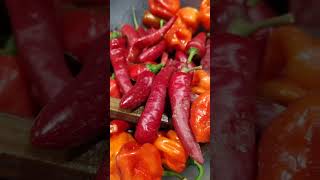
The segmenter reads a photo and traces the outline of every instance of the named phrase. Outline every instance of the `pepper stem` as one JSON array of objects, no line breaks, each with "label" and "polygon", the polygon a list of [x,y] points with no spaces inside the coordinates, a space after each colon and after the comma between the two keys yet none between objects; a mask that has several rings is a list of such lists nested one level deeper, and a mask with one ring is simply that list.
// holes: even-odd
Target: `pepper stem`
[{"label": "pepper stem", "polygon": [[135,9],[134,5],[132,8],[133,21],[136,31],[139,27],[139,23],[138,25]]},{"label": "pepper stem", "polygon": [[189,159],[189,163],[187,164],[191,165],[196,166],[198,170],[198,173],[199,171],[197,178],[196,176],[195,180],[202,180],[202,179],[204,175],[204,169],[203,165],[199,164],[199,163],[192,159]]},{"label": "pepper stem", "polygon": [[201,70],[202,68],[201,64],[200,66],[192,67],[194,68],[183,67],[181,70],[181,71],[186,73],[197,70]]},{"label": "pepper stem", "polygon": [[193,47],[191,47],[188,51],[189,54],[188,59],[188,63],[191,63],[194,56],[198,54],[198,49]]},{"label": "pepper stem", "polygon": [[115,79],[115,74],[113,72],[111,78],[112,80]]},{"label": "pepper stem", "polygon": [[246,4],[248,5],[246,6],[252,7],[256,6],[260,1],[261,0],[247,0]]},{"label": "pepper stem", "polygon": [[121,33],[117,31],[112,31],[114,32],[111,32],[110,36],[110,40],[117,38],[121,36]]},{"label": "pepper stem", "polygon": [[172,171],[166,170],[163,172],[163,176],[176,177],[181,180],[187,180],[187,178],[178,173]]},{"label": "pepper stem", "polygon": [[165,22],[163,19],[160,19],[160,28],[162,28],[164,26]]},{"label": "pepper stem", "polygon": [[146,66],[152,73],[156,74],[160,71],[163,66],[163,64],[159,63],[161,64],[146,64]]},{"label": "pepper stem", "polygon": [[233,21],[229,27],[229,28],[228,32],[236,35],[243,36],[248,36],[256,31],[260,29],[265,28],[282,25],[289,24],[294,22],[294,16],[291,14],[286,14],[284,15],[267,19],[266,20],[255,23],[252,24],[244,20],[240,19]]},{"label": "pepper stem", "polygon": [[5,46],[4,49],[0,49],[0,54],[3,55],[14,55],[16,54],[16,50],[15,41],[13,37],[11,36],[7,41]]}]

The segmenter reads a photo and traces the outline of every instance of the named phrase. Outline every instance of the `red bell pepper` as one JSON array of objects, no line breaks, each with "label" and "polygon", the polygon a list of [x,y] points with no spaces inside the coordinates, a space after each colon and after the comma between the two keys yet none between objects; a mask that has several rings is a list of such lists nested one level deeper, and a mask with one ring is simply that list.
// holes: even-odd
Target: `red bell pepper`
[{"label": "red bell pepper", "polygon": [[17,0],[5,0],[6,4],[11,20],[11,22],[17,45],[18,53],[21,58],[19,62],[23,71],[25,72],[30,84],[31,92],[38,104],[44,106],[61,92],[71,80],[72,76],[65,63],[63,49],[61,45],[61,41],[60,34],[57,28],[57,20],[55,16],[55,9],[52,1],[34,0],[27,0],[23,1]]}]

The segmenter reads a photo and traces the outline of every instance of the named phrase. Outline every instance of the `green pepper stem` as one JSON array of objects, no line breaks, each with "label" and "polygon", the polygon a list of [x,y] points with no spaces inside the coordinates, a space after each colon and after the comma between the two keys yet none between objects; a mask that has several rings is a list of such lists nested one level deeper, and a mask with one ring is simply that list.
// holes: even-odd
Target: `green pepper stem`
[{"label": "green pepper stem", "polygon": [[164,26],[165,22],[163,19],[160,19],[160,28],[162,28]]},{"label": "green pepper stem", "polygon": [[181,180],[187,180],[187,178],[178,173],[172,171],[166,170],[163,172],[163,176],[176,177]]},{"label": "green pepper stem", "polygon": [[202,180],[202,179],[204,175],[204,169],[203,165],[199,164],[199,163],[192,159],[189,159],[189,163],[187,164],[191,165],[196,166],[198,170],[198,175],[195,180]]},{"label": "green pepper stem", "polygon": [[135,9],[134,5],[132,8],[133,21],[136,31],[139,27],[139,23],[138,25]]},{"label": "green pepper stem", "polygon": [[0,49],[0,54],[3,55],[14,55],[16,54],[16,50],[15,41],[12,35],[7,41],[5,46],[4,49]]},{"label": "green pepper stem", "polygon": [[152,73],[156,74],[160,71],[163,66],[163,64],[159,63],[161,64],[146,64],[146,66]]},{"label": "green pepper stem", "polygon": [[111,31],[110,40],[117,38],[121,36],[121,33],[117,31],[113,31],[112,33]]},{"label": "green pepper stem", "polygon": [[248,36],[253,33],[260,29],[265,28],[276,26],[278,26],[293,23],[294,21],[294,16],[291,14],[286,14],[284,15],[267,19],[263,21],[257,22],[252,24],[244,20],[240,19],[233,21],[229,27],[229,33],[230,33],[241,36]]},{"label": "green pepper stem", "polygon": [[115,74],[113,72],[111,78],[112,80],[115,79]]},{"label": "green pepper stem", "polygon": [[191,47],[188,51],[189,54],[188,59],[188,63],[191,63],[194,56],[198,54],[198,49],[193,47]]},{"label": "green pepper stem", "polygon": [[247,0],[246,4],[248,5],[246,6],[252,7],[256,6],[260,1],[261,0]]},{"label": "green pepper stem", "polygon": [[181,70],[181,71],[186,73],[197,70],[201,70],[202,68],[201,64],[200,66],[198,66],[191,68],[183,67]]}]

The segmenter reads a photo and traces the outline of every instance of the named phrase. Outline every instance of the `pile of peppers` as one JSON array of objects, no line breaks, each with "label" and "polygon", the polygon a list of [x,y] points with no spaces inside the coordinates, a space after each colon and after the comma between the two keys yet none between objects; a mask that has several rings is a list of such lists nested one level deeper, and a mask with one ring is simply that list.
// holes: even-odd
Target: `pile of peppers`
[{"label": "pile of peppers", "polygon": [[[140,118],[135,126],[123,120],[111,120],[110,125],[110,176],[111,180],[122,179],[160,179],[164,176],[174,176],[180,179],[185,179],[181,174],[190,165],[196,166],[200,170],[196,180],[201,180],[204,173],[203,166],[204,160],[199,144],[210,143],[210,74],[209,70],[210,62],[210,41],[208,35],[210,28],[210,1],[204,0],[199,5],[199,9],[191,7],[182,7],[179,0],[164,1],[148,0],[149,7],[145,12],[141,22],[144,26],[138,24],[133,10],[133,26],[125,23],[119,30],[110,32],[110,56],[113,73],[110,79],[110,97],[120,99],[119,107],[131,111],[141,106],[145,106]],[[166,115],[171,116],[173,128],[160,128],[162,115],[166,113],[165,106],[167,93],[169,97],[171,106],[171,113]],[[184,103],[184,107],[179,106]]]}]

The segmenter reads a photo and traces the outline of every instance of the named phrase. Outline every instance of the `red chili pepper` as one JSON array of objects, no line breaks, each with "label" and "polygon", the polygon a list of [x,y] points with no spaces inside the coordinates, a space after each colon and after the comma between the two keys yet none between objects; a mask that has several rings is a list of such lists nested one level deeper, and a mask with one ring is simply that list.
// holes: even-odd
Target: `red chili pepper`
[{"label": "red chili pepper", "polygon": [[[213,95],[214,102],[213,106],[215,117],[218,121],[214,121],[213,127],[213,142],[216,142],[213,148],[213,159],[217,160],[212,162],[214,168],[212,172],[214,179],[239,179],[254,180],[256,169],[255,153],[256,149],[255,128],[255,109],[254,105],[256,96],[254,90],[255,84],[257,56],[253,50],[255,46],[250,39],[228,34],[219,34],[217,33],[214,38],[213,65],[214,63],[214,76],[212,76],[214,84]],[[223,171],[224,167],[228,167],[228,171]]]},{"label": "red chili pepper", "polygon": [[153,62],[159,57],[162,55],[166,48],[166,42],[165,40],[161,40],[159,44],[155,45],[152,47],[141,53],[138,58],[138,61],[142,63],[147,62]]},{"label": "red chili pepper", "polygon": [[186,53],[190,54],[189,55],[188,60],[188,62],[191,62],[194,56],[197,55],[201,58],[205,55],[206,49],[206,34],[203,32],[201,32],[190,41],[188,43],[186,47]]},{"label": "red chili pepper", "polygon": [[210,42],[211,42],[209,38],[206,43],[206,52],[204,56],[202,58],[200,64],[201,62],[202,69],[210,73],[210,60],[211,62],[210,55]]},{"label": "red chili pepper", "polygon": [[[107,97],[105,87],[106,89],[105,81],[106,79],[105,74],[107,66],[105,48],[104,46],[93,46],[87,51],[89,52],[85,60],[91,59],[89,60],[75,80],[68,84],[58,96],[43,108],[37,117],[31,131],[31,141],[33,145],[48,148],[70,148],[84,144],[102,134],[106,131],[108,125],[105,119],[106,111],[106,101]],[[104,36],[101,40],[106,44],[106,39]]]},{"label": "red chili pepper", "polygon": [[175,59],[179,61],[180,62],[187,63],[188,61],[188,60],[186,55],[183,51],[179,50],[175,53]]},{"label": "red chili pepper", "polygon": [[121,99],[120,104],[120,108],[127,109],[134,109],[140,106],[145,102],[146,102],[150,93],[152,84],[154,77],[154,73],[153,73],[149,71],[143,71],[138,77],[136,84],[131,88],[129,92],[124,95]]},{"label": "red chili pepper", "polygon": [[178,70],[182,70],[182,68],[191,68],[195,67],[195,64],[193,62],[189,63],[188,62],[187,57],[183,51],[178,50],[175,55],[176,65]]},{"label": "red chili pepper", "polygon": [[109,45],[110,43],[110,49],[115,49],[122,48],[126,47],[126,39],[123,37],[119,37],[117,38],[111,39]]},{"label": "red chili pepper", "polygon": [[162,63],[158,64],[151,63],[147,63],[145,64],[129,64],[128,68],[130,76],[132,80],[136,81],[138,76],[145,71],[149,71],[154,73],[158,73],[164,65]]},{"label": "red chili pepper", "polygon": [[172,122],[175,130],[186,151],[193,159],[202,164],[204,161],[202,153],[199,145],[196,141],[193,135],[189,125],[190,112],[191,92],[191,76],[189,73],[181,72],[174,72],[170,80],[169,87],[169,94],[171,106],[172,116]]},{"label": "red chili pepper", "polygon": [[121,30],[122,36],[123,34],[126,38],[127,37],[129,47],[131,47],[133,45],[134,41],[138,39],[139,37],[138,33],[137,32],[134,28],[134,27],[128,24],[126,24],[122,26]]},{"label": "red chili pepper", "polygon": [[156,16],[166,19],[166,20],[169,19],[175,15],[176,13],[180,8],[180,0],[150,0],[148,1],[151,13]]},{"label": "red chili pepper", "polygon": [[121,95],[120,90],[115,79],[114,75],[113,73],[113,77],[110,78],[110,96],[116,98],[121,98]]},{"label": "red chili pepper", "polygon": [[121,133],[128,130],[130,126],[126,121],[120,120],[112,120],[110,123],[110,135],[112,135],[116,134]]},{"label": "red chili pepper", "polygon": [[19,62],[23,71],[25,72],[30,84],[31,92],[38,104],[42,106],[46,105],[50,101],[61,92],[61,90],[71,81],[72,76],[66,65],[64,58],[64,53],[61,44],[60,34],[57,25],[54,6],[52,1],[32,0],[27,0],[23,1],[17,0],[6,0],[6,6],[10,14],[11,22],[19,52],[20,59]]},{"label": "red chili pepper", "polygon": [[164,52],[163,53],[161,59],[161,63],[164,67],[167,63],[168,61],[168,53]]},{"label": "red chili pepper", "polygon": [[[120,90],[122,94],[126,94],[132,87],[132,83],[131,83],[127,65],[127,63],[125,60],[125,47],[123,47],[119,45],[121,47],[114,49],[110,49],[110,57],[111,63],[113,67],[117,82],[120,87]],[[116,39],[112,39],[110,44],[114,44],[116,42],[120,42]]]},{"label": "red chili pepper", "polygon": [[164,111],[166,95],[168,86],[169,80],[172,74],[176,69],[174,65],[168,64],[165,68],[160,71],[154,79],[150,94],[146,104],[143,112],[138,121],[136,128],[135,136],[136,140],[140,143],[145,143],[149,142],[152,143],[157,137],[158,130],[160,126],[161,122],[162,115]]},{"label": "red chili pepper", "polygon": [[141,26],[139,26],[137,30],[138,36],[141,37],[145,36],[147,33],[145,29]]},{"label": "red chili pepper", "polygon": [[65,51],[66,51],[79,59],[83,63],[83,58],[87,50],[100,36],[105,35],[108,31],[107,27],[105,24],[107,17],[106,13],[100,10],[85,8],[69,8],[63,11],[63,44]]}]

